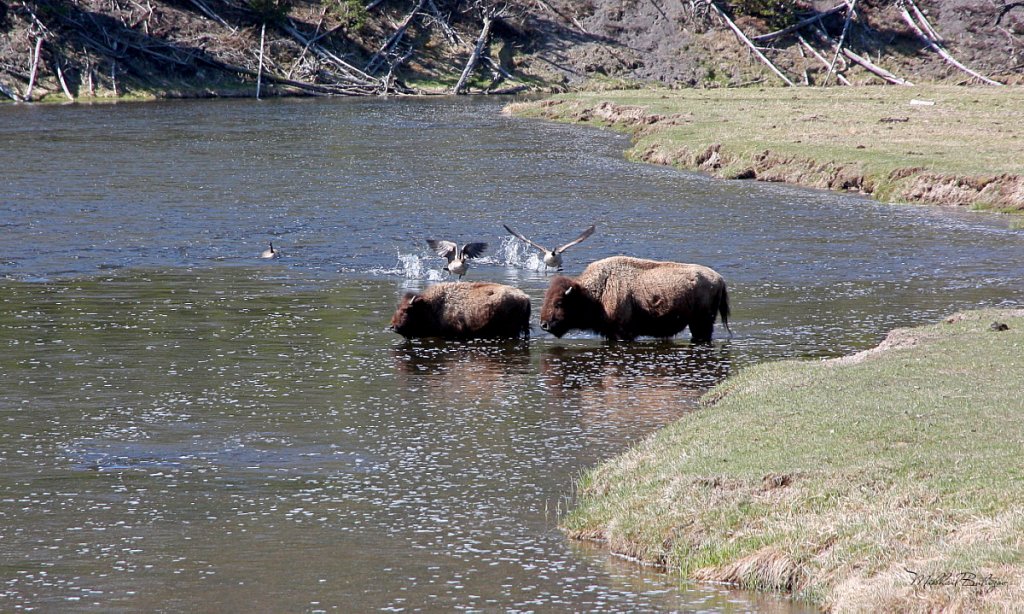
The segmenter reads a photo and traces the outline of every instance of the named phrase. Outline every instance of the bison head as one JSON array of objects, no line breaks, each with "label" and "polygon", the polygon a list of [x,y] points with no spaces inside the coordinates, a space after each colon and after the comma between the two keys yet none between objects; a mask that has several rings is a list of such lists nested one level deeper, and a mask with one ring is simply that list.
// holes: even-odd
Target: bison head
[{"label": "bison head", "polygon": [[428,325],[429,307],[424,299],[419,295],[411,292],[405,294],[397,308],[391,320],[391,329],[405,337],[421,336],[423,329]]},{"label": "bison head", "polygon": [[552,280],[545,296],[540,315],[541,328],[557,337],[561,337],[570,330],[576,328],[585,328],[586,324],[582,321],[588,311],[587,302],[582,289],[577,283],[570,278],[563,276],[556,276]]}]

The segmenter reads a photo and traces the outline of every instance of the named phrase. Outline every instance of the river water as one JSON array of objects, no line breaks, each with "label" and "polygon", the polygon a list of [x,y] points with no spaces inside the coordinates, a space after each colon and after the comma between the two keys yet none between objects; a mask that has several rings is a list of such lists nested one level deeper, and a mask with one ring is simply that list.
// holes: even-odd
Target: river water
[{"label": "river water", "polygon": [[[0,106],[0,131],[5,153],[0,186],[0,609],[260,611],[472,610],[541,611],[796,610],[784,601],[707,586],[690,586],[563,538],[556,521],[572,502],[572,482],[580,472],[692,409],[699,394],[736,368],[765,360],[835,356],[872,346],[891,328],[934,321],[961,308],[1024,304],[1024,234],[996,215],[874,203],[857,197],[748,182],[728,182],[623,161],[626,138],[604,131],[503,117],[498,101],[444,100],[347,100],[191,101],[103,106]],[[693,347],[684,339],[612,344],[579,332],[559,341],[536,328],[528,343],[405,342],[386,329],[399,296],[443,278],[423,239],[486,240],[492,246],[466,278],[514,284],[531,294],[536,312],[549,276],[532,253],[503,235],[502,222],[547,243],[565,241],[593,222],[598,233],[567,253],[566,272],[576,274],[588,261],[618,253],[707,264],[726,276],[733,300],[732,340],[717,329],[713,347]],[[286,254],[273,262],[256,257],[270,240]]]}]

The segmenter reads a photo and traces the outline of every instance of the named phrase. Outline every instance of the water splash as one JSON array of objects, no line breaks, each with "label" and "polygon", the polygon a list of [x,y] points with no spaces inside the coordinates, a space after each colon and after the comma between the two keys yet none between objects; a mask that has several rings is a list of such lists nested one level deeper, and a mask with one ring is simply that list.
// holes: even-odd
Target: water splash
[{"label": "water splash", "polygon": [[538,252],[525,243],[514,237],[510,236],[503,238],[492,259],[494,263],[500,264],[507,267],[521,268],[536,271],[544,270],[545,266]]},{"label": "water splash", "polygon": [[441,270],[431,268],[418,254],[404,254],[399,251],[397,254],[397,262],[395,267],[389,268],[375,268],[368,271],[372,274],[383,275],[397,275],[412,280],[440,281],[445,278]]}]

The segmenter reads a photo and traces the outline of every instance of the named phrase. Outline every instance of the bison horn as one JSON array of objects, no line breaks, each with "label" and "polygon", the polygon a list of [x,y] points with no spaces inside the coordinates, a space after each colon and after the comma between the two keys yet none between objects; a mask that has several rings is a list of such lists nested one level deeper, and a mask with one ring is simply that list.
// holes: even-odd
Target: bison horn
[{"label": "bison horn", "polygon": [[566,290],[565,289],[564,296],[568,296],[573,290],[573,286],[569,286]]}]

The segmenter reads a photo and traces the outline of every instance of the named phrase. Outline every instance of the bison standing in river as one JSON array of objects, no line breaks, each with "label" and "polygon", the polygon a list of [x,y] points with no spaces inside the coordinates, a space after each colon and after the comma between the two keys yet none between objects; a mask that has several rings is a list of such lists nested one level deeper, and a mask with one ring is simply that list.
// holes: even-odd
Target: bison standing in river
[{"label": "bison standing in river", "polygon": [[573,329],[591,330],[609,339],[632,340],[639,336],[671,337],[689,326],[693,342],[710,343],[716,317],[720,314],[727,329],[730,312],[726,285],[721,275],[706,266],[647,260],[622,256],[616,256],[597,261],[589,265],[577,279],[559,276],[552,279],[541,310],[541,328],[558,337]]},{"label": "bison standing in river", "polygon": [[407,293],[402,299],[391,321],[392,329],[406,338],[419,337],[438,337],[455,339],[527,337],[529,333],[530,301],[528,296],[520,290],[503,284],[450,282],[433,285],[420,293]]}]

